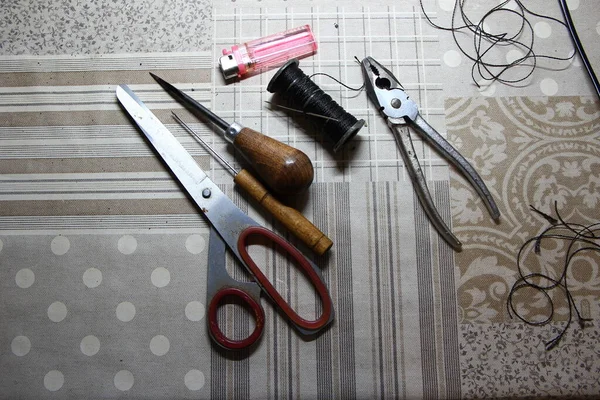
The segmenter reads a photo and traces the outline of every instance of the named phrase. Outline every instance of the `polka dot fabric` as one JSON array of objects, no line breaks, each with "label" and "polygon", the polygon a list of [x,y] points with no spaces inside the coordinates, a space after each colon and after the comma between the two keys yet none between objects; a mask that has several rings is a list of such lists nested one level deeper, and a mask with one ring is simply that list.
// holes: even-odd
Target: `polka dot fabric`
[{"label": "polka dot fabric", "polygon": [[127,235],[69,235],[14,237],[1,237],[0,256],[14,256],[13,251],[27,249],[29,261],[6,266],[0,269],[7,331],[2,336],[2,347],[9,351],[0,358],[0,373],[9,369],[21,396],[25,398],[45,398],[43,393],[82,398],[118,397],[126,393],[132,397],[147,398],[159,387],[167,387],[180,398],[193,398],[202,392],[207,397],[206,367],[210,365],[211,346],[205,327],[205,265],[208,238],[206,234]]}]

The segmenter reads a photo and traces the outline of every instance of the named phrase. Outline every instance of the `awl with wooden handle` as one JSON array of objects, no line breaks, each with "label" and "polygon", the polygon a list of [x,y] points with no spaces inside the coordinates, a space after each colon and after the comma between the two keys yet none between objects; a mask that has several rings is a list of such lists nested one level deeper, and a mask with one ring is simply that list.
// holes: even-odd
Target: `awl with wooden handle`
[{"label": "awl with wooden handle", "polygon": [[281,203],[269,193],[267,189],[246,170],[237,171],[202,139],[199,135],[178,116],[174,113],[172,113],[175,119],[191,134],[200,141],[203,146],[208,151],[223,164],[234,177],[234,182],[241,187],[254,199],[270,213],[291,232],[317,254],[322,255],[331,248],[333,243],[330,239],[305,217],[298,211]]},{"label": "awl with wooden handle", "polygon": [[256,131],[236,123],[229,124],[200,103],[188,95],[154,74],[149,74],[170,94],[185,105],[196,114],[201,113],[200,117],[205,117],[223,131],[225,139],[237,148],[263,181],[276,193],[287,196],[299,194],[310,186],[314,177],[314,170],[311,162],[307,155],[301,151]]}]

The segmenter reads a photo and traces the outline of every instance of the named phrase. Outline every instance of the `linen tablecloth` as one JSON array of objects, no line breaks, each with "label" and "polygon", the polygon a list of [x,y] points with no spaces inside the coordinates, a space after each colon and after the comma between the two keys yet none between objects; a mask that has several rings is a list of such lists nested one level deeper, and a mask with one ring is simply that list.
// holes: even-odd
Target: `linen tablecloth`
[{"label": "linen tablecloth", "polygon": [[[580,256],[568,276],[575,303],[592,322],[583,329],[573,323],[556,349],[545,351],[544,343],[566,324],[565,302],[556,294],[556,315],[551,325],[532,327],[508,316],[505,301],[517,275],[516,255],[524,241],[545,229],[549,222],[529,209],[530,204],[549,214],[557,202],[564,218],[579,223],[597,222],[600,197],[600,107],[578,58],[537,69],[521,88],[492,83],[478,88],[471,80],[471,64],[457,49],[450,35],[428,25],[417,1],[380,3],[239,1],[220,3],[177,0],[163,1],[55,0],[50,2],[4,1],[0,7],[0,398],[454,398],[598,395],[600,391],[599,292],[600,257],[593,253]],[[334,241],[329,255],[313,258],[323,271],[337,314],[331,327],[310,341],[298,335],[265,300],[266,324],[263,340],[251,351],[232,354],[217,349],[208,338],[205,316],[208,225],[118,105],[114,93],[117,84],[127,83],[170,129],[207,172],[244,211],[294,241],[283,229],[235,187],[226,171],[169,116],[173,109],[238,168],[245,166],[239,155],[206,125],[189,114],[151,79],[151,71],[186,91],[228,121],[236,120],[304,151],[314,163],[315,181],[306,194],[290,201]],[[470,160],[488,185],[502,212],[501,223],[495,224],[467,182],[414,134],[413,139],[439,211],[465,245],[462,252],[454,253],[431,226],[417,200],[391,132],[363,92],[354,92],[320,75],[314,81],[348,111],[367,122],[356,138],[336,154],[321,135],[304,129],[297,116],[269,105],[266,86],[274,71],[227,84],[215,65],[222,48],[307,23],[311,25],[320,46],[316,54],[299,62],[305,73],[325,72],[356,88],[362,85],[362,74],[354,59],[369,55],[390,67],[419,106],[423,116]],[[263,251],[265,272],[291,303],[303,307],[312,300],[303,278],[279,255]],[[531,17],[539,52],[567,55],[574,49],[562,26]],[[600,36],[600,13],[591,2],[569,1],[581,35],[591,54]],[[424,2],[433,21],[448,25],[454,1]],[[243,310],[230,311],[226,327],[234,331],[248,324]],[[560,18],[558,4],[533,0],[531,9]],[[528,315],[547,312],[546,305],[535,297],[520,304]],[[227,268],[238,279],[248,279],[230,259]],[[483,1],[473,3],[474,13],[487,9]],[[557,247],[553,255],[555,263],[565,248]]]}]

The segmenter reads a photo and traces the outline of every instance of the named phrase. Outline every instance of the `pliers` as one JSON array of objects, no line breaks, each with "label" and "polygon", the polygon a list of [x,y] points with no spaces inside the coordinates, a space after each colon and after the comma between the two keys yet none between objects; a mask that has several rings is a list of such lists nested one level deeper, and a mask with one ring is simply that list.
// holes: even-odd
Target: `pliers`
[{"label": "pliers", "polygon": [[493,219],[499,221],[500,213],[491,194],[482,179],[469,162],[429,124],[420,115],[417,104],[408,96],[400,83],[392,73],[371,57],[365,57],[361,63],[367,94],[371,101],[376,104],[383,117],[393,132],[400,148],[403,159],[418,197],[428,217],[436,229],[446,241],[457,251],[461,249],[462,243],[451,231],[438,213],[427,186],[425,177],[416,154],[411,138],[410,130],[402,128],[407,125],[417,132],[449,162],[455,166],[465,177],[475,189],[483,201]]}]

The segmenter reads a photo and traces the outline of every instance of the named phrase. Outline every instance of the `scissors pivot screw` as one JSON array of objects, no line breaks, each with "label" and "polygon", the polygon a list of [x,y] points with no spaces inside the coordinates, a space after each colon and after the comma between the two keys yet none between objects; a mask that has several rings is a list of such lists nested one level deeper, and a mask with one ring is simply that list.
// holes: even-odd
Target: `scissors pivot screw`
[{"label": "scissors pivot screw", "polygon": [[211,195],[211,190],[209,188],[205,188],[202,192],[202,196],[205,198],[209,198]]},{"label": "scissors pivot screw", "polygon": [[396,98],[392,99],[390,104],[391,104],[392,107],[397,109],[401,107],[402,103],[400,99]]}]

